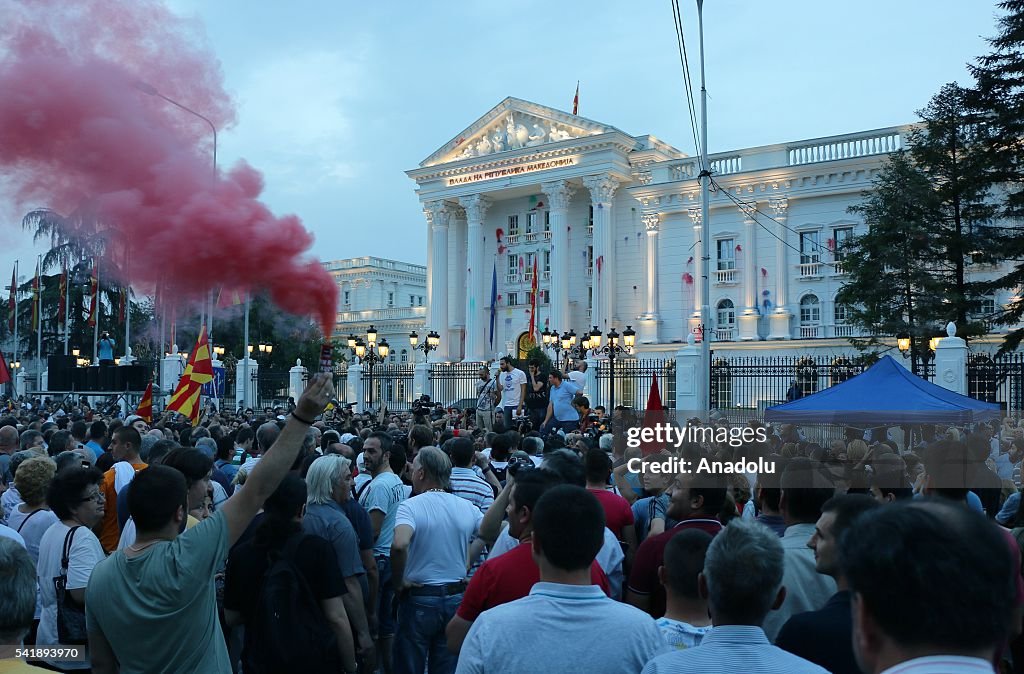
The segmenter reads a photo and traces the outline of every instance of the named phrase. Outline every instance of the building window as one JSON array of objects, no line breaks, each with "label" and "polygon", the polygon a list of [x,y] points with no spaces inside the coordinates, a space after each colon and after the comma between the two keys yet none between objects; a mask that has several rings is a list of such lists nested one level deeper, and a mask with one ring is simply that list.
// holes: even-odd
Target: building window
[{"label": "building window", "polygon": [[587,248],[587,263],[588,269],[592,269],[594,264],[593,246],[589,245]]},{"label": "building window", "polygon": [[410,295],[409,298],[409,306],[411,307],[415,307],[416,305],[416,298],[414,295]]},{"label": "building window", "polygon": [[511,275],[518,274],[519,268],[519,258],[518,254],[508,254],[508,263],[507,274]]},{"label": "building window", "polygon": [[405,364],[408,360],[408,352],[406,349],[402,349],[400,355],[400,362]]},{"label": "building window", "polygon": [[834,260],[838,262],[846,260],[848,253],[846,248],[853,236],[853,227],[842,227],[833,229],[833,240]]},{"label": "building window", "polygon": [[393,364],[396,362],[396,355],[392,350],[389,355],[389,362]]},{"label": "building window", "polygon": [[543,272],[550,272],[551,252],[550,250],[545,250],[543,254]]},{"label": "building window", "polygon": [[734,328],[736,321],[736,316],[734,303],[728,299],[722,299],[717,306],[717,323],[719,328]]},{"label": "building window", "polygon": [[801,264],[810,264],[820,262],[820,254],[819,231],[813,231],[809,232],[800,232],[800,254]]},{"label": "building window", "polygon": [[508,300],[508,306],[511,307],[518,306],[519,302],[518,293],[512,292],[507,294]]},{"label": "building window", "polygon": [[546,305],[550,304],[550,291],[546,289],[539,291],[539,304]]},{"label": "building window", "polygon": [[847,304],[835,303],[834,308],[834,324],[839,325],[846,325],[849,315]]},{"label": "building window", "polygon": [[593,306],[593,287],[588,285],[587,292],[587,306],[588,310],[592,310]]},{"label": "building window", "polygon": [[805,326],[812,327],[820,324],[820,303],[817,296],[811,294],[803,297],[800,301],[800,322],[801,326]]},{"label": "building window", "polygon": [[518,215],[509,215],[508,218],[508,229],[507,234],[510,236],[514,236],[519,234],[519,219]]},{"label": "building window", "polygon": [[544,232],[550,232],[550,211],[544,211]]},{"label": "building window", "polygon": [[592,228],[594,223],[594,208],[591,204],[588,208],[588,226]]},{"label": "building window", "polygon": [[346,290],[343,294],[344,298],[344,303],[345,305],[349,305],[351,304],[350,299],[350,291]]},{"label": "building window", "polygon": [[719,239],[716,241],[717,247],[717,269],[722,271],[727,270],[734,270],[736,266],[735,250],[734,239]]},{"label": "building window", "polygon": [[387,295],[387,306],[389,307],[393,307],[394,305],[394,292],[388,292]]},{"label": "building window", "polygon": [[424,304],[423,296],[419,296],[418,299],[418,306],[423,306]]},{"label": "building window", "polygon": [[525,263],[525,279],[528,280],[532,279],[534,262],[536,258],[536,253],[527,253]]},{"label": "building window", "polygon": [[537,218],[538,214],[536,211],[530,211],[527,215],[526,233],[532,233],[538,231],[537,224]]}]

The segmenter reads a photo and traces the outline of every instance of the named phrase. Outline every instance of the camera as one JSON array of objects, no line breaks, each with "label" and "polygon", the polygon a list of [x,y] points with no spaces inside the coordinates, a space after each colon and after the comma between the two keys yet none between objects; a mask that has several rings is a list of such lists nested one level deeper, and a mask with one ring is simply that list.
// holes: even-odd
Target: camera
[{"label": "camera", "polygon": [[524,452],[520,450],[512,454],[507,463],[507,472],[514,477],[518,475],[520,471],[533,470],[535,467],[533,460]]}]

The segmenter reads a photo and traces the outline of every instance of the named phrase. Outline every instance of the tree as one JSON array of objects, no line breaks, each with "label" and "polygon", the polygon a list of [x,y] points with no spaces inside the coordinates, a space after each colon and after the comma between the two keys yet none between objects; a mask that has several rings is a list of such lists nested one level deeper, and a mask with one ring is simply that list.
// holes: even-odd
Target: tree
[{"label": "tree", "polygon": [[[1013,289],[1017,298],[999,313],[997,322],[1006,325],[1019,324],[1024,316],[1024,300],[1020,291],[1024,286],[1024,145],[1021,141],[1024,136],[1024,0],[1005,0],[997,6],[1006,13],[998,20],[999,34],[988,41],[992,49],[991,53],[978,58],[976,64],[970,67],[976,85],[969,91],[969,101],[979,119],[977,143],[986,164],[988,182],[996,195],[1003,236],[1001,251],[1003,259],[1013,261],[1015,265],[1010,272],[989,284],[989,290]],[[1014,350],[1024,337],[1024,329],[1015,329],[1007,335],[1001,350]]]},{"label": "tree", "polygon": [[848,321],[866,330],[870,337],[850,340],[860,350],[882,344],[879,337],[905,333],[913,336],[911,352],[912,366],[916,370],[921,343],[926,342],[929,321],[935,312],[942,285],[928,263],[935,256],[929,229],[937,216],[938,204],[928,177],[914,166],[905,151],[892,154],[873,184],[874,189],[864,193],[864,202],[850,208],[851,212],[860,214],[869,225],[868,233],[855,237],[844,246],[849,277],[837,295],[836,302],[848,306]]}]

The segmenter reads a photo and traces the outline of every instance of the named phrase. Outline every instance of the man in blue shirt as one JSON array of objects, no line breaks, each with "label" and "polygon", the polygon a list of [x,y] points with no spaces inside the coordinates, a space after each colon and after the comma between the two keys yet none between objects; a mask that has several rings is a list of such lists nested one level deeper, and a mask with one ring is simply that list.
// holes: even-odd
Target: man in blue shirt
[{"label": "man in blue shirt", "polygon": [[549,375],[549,402],[547,412],[541,428],[542,435],[560,429],[568,432],[578,429],[580,420],[578,411],[572,404],[574,397],[580,389],[576,384],[563,379],[562,373],[558,370],[552,370]]}]

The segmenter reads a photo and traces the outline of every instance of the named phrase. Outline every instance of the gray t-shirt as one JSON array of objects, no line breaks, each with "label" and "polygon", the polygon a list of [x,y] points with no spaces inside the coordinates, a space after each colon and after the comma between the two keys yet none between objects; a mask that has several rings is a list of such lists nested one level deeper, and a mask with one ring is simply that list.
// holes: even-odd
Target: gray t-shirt
[{"label": "gray t-shirt", "polygon": [[116,552],[95,567],[86,592],[86,617],[89,631],[100,630],[109,642],[124,674],[191,673],[230,674],[232,670],[218,617],[214,575],[225,563],[228,552],[228,531],[223,512],[218,512],[182,534],[173,541],[157,543],[133,558],[128,558],[122,550]]},{"label": "gray t-shirt", "polygon": [[334,548],[343,578],[365,574],[365,570],[360,555],[357,535],[348,517],[338,504],[332,502],[327,504],[308,504],[302,523],[303,529],[306,533],[319,536],[327,540]]},{"label": "gray t-shirt", "polygon": [[407,497],[402,480],[392,472],[378,474],[365,489],[360,499],[360,503],[370,515],[375,511],[384,512],[384,517],[379,534],[374,547],[374,556],[390,556],[390,551],[393,539],[395,520],[399,503]]}]

